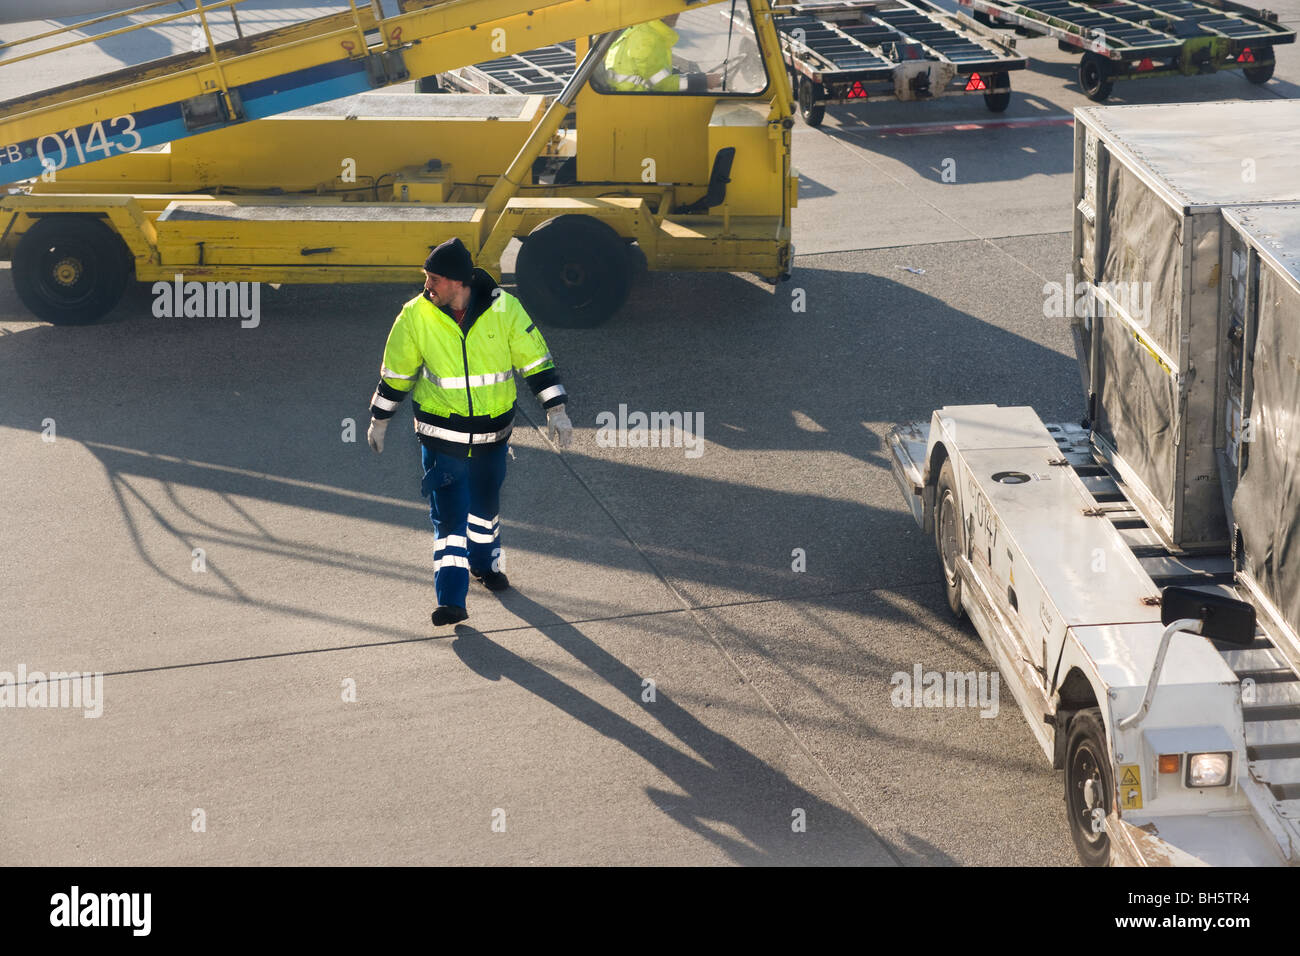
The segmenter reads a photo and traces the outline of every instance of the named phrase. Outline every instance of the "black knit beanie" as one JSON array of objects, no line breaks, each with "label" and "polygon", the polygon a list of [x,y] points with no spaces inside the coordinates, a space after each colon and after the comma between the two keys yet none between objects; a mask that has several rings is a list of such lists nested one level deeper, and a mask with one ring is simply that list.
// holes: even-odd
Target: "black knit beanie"
[{"label": "black knit beanie", "polygon": [[431,273],[467,284],[470,282],[474,266],[470,253],[459,238],[452,238],[435,247],[424,262],[424,269]]}]

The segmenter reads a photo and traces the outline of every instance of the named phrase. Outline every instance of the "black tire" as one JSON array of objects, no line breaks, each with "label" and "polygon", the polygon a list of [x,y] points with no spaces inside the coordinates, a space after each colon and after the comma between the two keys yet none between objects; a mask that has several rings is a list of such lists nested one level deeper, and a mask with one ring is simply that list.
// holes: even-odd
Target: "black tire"
[{"label": "black tire", "polygon": [[954,472],[950,459],[946,459],[941,467],[936,488],[935,503],[934,530],[936,547],[940,557],[947,601],[950,609],[959,620],[965,613],[961,603],[962,591],[962,582],[956,559],[965,551],[964,531]]},{"label": "black tire", "polygon": [[632,265],[625,241],[608,225],[584,215],[565,215],[544,223],[523,240],[516,264],[516,279],[521,300],[532,318],[544,325],[567,328],[591,328],[602,324],[614,315],[624,302],[630,289]]},{"label": "black tire", "polygon": [[991,112],[1000,113],[1005,111],[1009,105],[1011,100],[1010,78],[1008,72],[993,73],[985,79],[990,90],[983,94],[986,107]]},{"label": "black tire", "polygon": [[[1065,768],[1065,798],[1071,835],[1082,863],[1089,866],[1107,866],[1111,861],[1110,839],[1102,824],[1113,808],[1114,783],[1111,759],[1101,712],[1096,707],[1078,711],[1069,724]],[[1100,817],[1095,810],[1102,810]]]},{"label": "black tire", "polygon": [[1088,98],[1096,102],[1103,102],[1110,96],[1113,89],[1113,82],[1111,78],[1111,67],[1109,59],[1099,54],[1090,51],[1083,54],[1078,69],[1078,79],[1081,89]]},{"label": "black tire", "polygon": [[55,215],[43,218],[32,225],[19,241],[12,262],[12,277],[17,294],[26,307],[37,317],[56,325],[74,325],[94,322],[110,312],[120,300],[132,271],[132,263],[125,245],[117,234],[100,220],[88,217]]},{"label": "black tire", "polygon": [[814,128],[818,127],[823,123],[825,112],[825,105],[817,102],[817,91],[814,84],[807,77],[799,76],[797,85],[800,114],[806,124]]},{"label": "black tire", "polygon": [[991,27],[995,25],[989,15],[983,11],[973,10],[971,16],[976,22],[982,25]]},{"label": "black tire", "polygon": [[[1243,68],[1243,74],[1251,84],[1262,85],[1274,76],[1275,62],[1270,62],[1266,65]],[[1263,46],[1258,51],[1252,50],[1257,60],[1264,59],[1273,60],[1274,54],[1271,46]]]},{"label": "black tire", "polygon": [[444,92],[441,87],[439,77],[437,74],[423,77],[418,80],[416,86],[417,92],[422,93],[439,93]]}]

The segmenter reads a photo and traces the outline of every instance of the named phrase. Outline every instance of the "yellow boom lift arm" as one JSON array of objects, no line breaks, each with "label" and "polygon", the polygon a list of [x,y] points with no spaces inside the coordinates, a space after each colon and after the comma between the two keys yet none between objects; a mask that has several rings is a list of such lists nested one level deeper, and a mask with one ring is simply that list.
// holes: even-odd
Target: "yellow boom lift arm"
[{"label": "yellow boom lift arm", "polygon": [[[789,275],[791,214],[798,180],[790,162],[791,98],[768,0],[407,0],[402,14],[385,18],[373,5],[214,45],[206,14],[239,1],[225,0],[199,7],[209,49],[151,62],[0,105],[0,170],[30,178],[0,201],[0,257],[11,257],[18,294],[34,313],[53,322],[90,322],[115,306],[132,272],[138,281],[363,282],[406,282],[432,246],[455,235],[475,251],[478,264],[500,276],[500,258],[512,237],[523,241],[515,273],[521,296],[543,323],[594,325],[614,314],[629,290],[633,243],[653,270],[751,271],[773,283]],[[726,37],[728,55],[743,42],[757,53],[766,82],[751,91],[700,95],[596,92],[587,81],[621,27],[685,11]],[[467,99],[418,94],[352,95],[576,37],[579,54],[594,47],[563,92],[543,113],[539,97],[481,97],[489,115],[465,116]],[[533,176],[540,157],[566,142],[582,175],[544,185]],[[357,175],[340,179],[339,158],[352,162]],[[559,132],[576,105],[577,130]]]}]

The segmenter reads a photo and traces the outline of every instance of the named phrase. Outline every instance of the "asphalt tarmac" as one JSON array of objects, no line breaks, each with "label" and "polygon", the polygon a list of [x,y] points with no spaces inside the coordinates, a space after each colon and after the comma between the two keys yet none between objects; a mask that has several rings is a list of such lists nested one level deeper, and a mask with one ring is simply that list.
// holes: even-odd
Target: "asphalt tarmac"
[{"label": "asphalt tarmac", "polygon": [[[364,443],[369,400],[389,324],[415,286],[264,287],[260,321],[154,318],[148,287],[133,288],[113,314],[95,326],[62,329],[33,320],[0,276],[0,459],[7,492],[0,507],[0,670],[104,672],[101,717],[56,708],[0,711],[0,849],[7,864],[673,864],[1074,865],[1061,788],[1005,685],[992,708],[895,707],[896,674],[996,670],[976,633],[947,612],[934,545],[915,526],[888,471],[887,428],[954,403],[1032,404],[1048,422],[1082,415],[1080,380],[1064,320],[1044,317],[1044,283],[1065,281],[1070,254],[1072,108],[1087,104],[1053,40],[1019,40],[1031,60],[1005,114],[987,114],[979,97],[831,108],[820,131],[797,124],[793,144],[801,179],[793,280],[774,289],[743,275],[642,274],[620,315],[600,329],[546,331],[570,393],[576,444],[562,455],[536,427],[545,417],[525,394],[500,511],[512,590],[498,597],[475,585],[464,626],[432,630],[432,535],[420,488],[419,452],[403,408],[379,458]],[[1235,75],[1119,83],[1113,103],[1296,96],[1300,51],[1282,47],[1276,79],[1257,88]],[[597,442],[597,416],[620,408],[702,415],[702,449],[607,447]],[[86,68],[109,69],[123,58],[108,42]],[[1281,18],[1300,26],[1300,1],[1288,0]]]}]

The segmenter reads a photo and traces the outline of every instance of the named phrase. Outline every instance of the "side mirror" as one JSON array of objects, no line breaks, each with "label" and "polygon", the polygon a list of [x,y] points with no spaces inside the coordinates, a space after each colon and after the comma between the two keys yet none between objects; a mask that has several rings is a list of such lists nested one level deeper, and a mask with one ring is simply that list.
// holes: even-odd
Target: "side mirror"
[{"label": "side mirror", "polygon": [[1251,604],[1221,595],[1186,587],[1167,587],[1161,591],[1161,622],[1166,626],[1180,619],[1194,619],[1202,621],[1202,636],[1240,647],[1250,646],[1256,638],[1256,611]]},{"label": "side mirror", "polygon": [[1149,710],[1170,641],[1176,633],[1194,633],[1238,647],[1248,647],[1254,642],[1256,627],[1255,608],[1250,604],[1217,594],[1185,587],[1168,587],[1161,591],[1161,620],[1165,627],[1158,646],[1153,667],[1142,703],[1138,710],[1118,723],[1119,728],[1129,730],[1142,722]]}]

